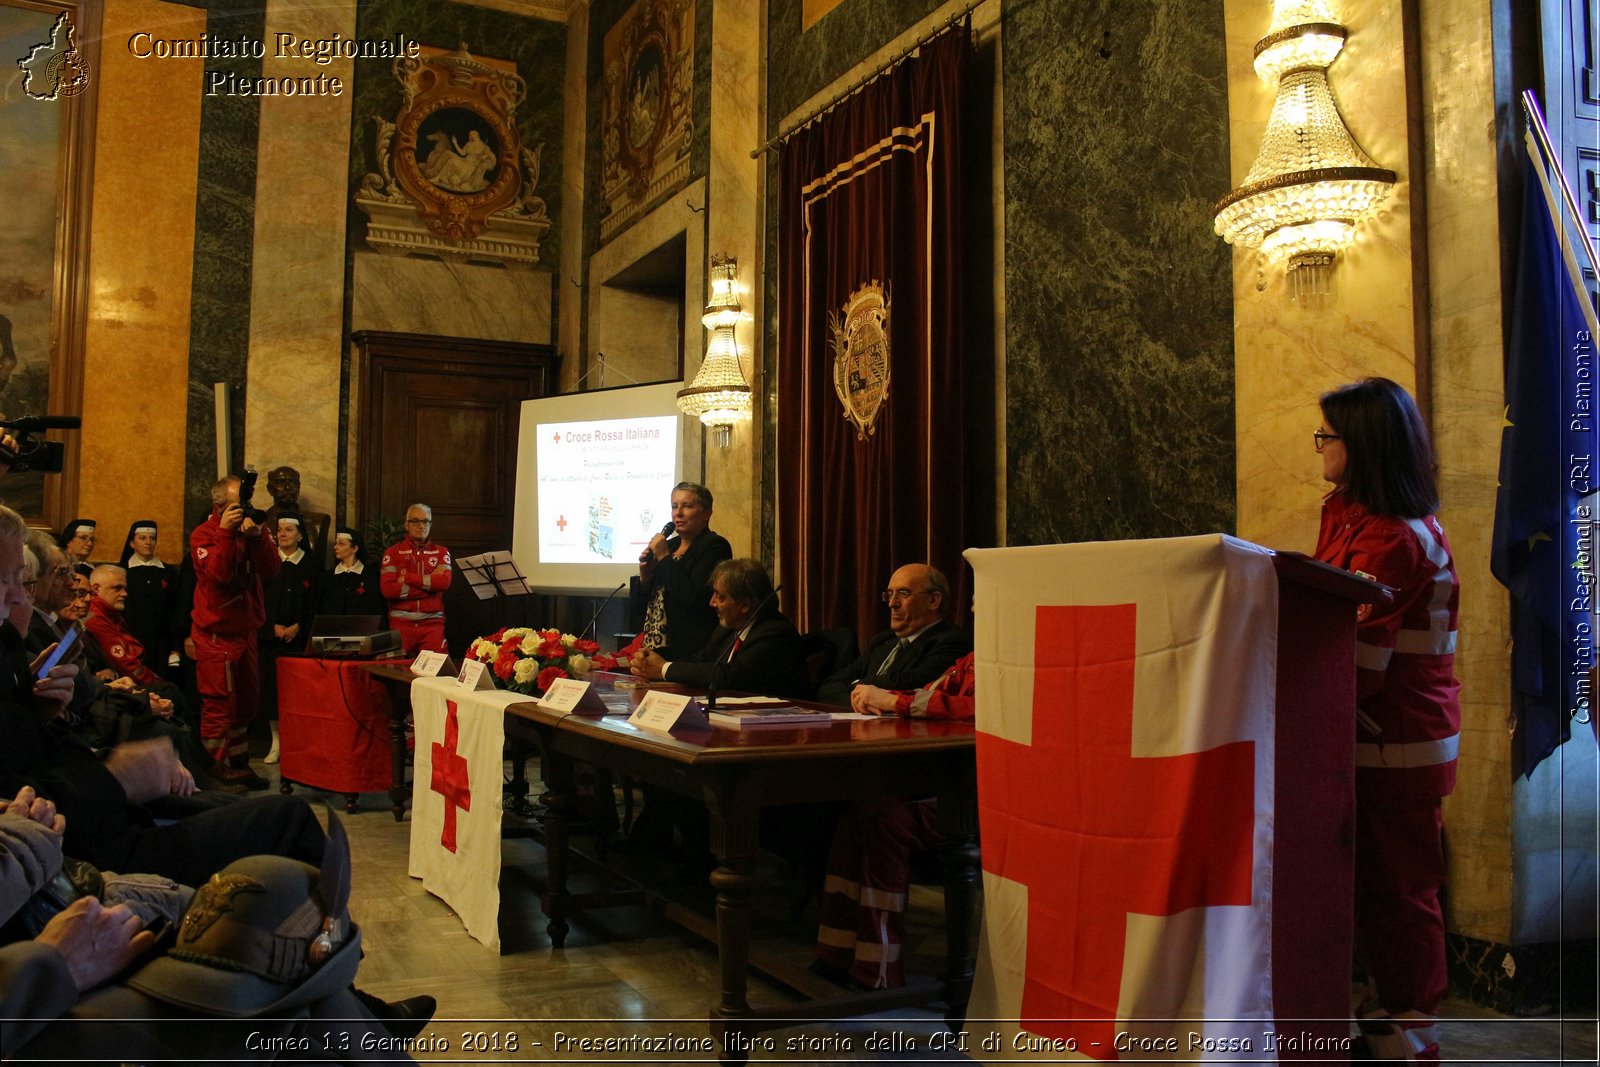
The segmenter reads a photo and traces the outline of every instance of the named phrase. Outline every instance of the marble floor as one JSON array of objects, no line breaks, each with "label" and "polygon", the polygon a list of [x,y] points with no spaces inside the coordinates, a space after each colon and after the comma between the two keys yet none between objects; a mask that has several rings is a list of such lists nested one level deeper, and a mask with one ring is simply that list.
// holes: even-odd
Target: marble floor
[{"label": "marble floor", "polygon": [[[704,1021],[719,992],[717,960],[711,945],[638,908],[611,909],[575,919],[565,947],[557,951],[546,936],[537,896],[545,874],[542,846],[525,838],[504,841],[500,956],[470,937],[447,906],[406,875],[410,822],[395,823],[384,795],[368,794],[359,813],[343,816],[353,850],[352,916],[363,928],[366,954],[358,984],[390,1000],[427,992],[438,998],[439,1012],[423,1037],[445,1047],[416,1050],[417,1059],[437,1062],[656,1063],[716,1060]],[[815,1023],[765,1033],[770,1042],[751,1049],[750,1062],[945,1062],[964,1059],[958,1051],[938,1049],[946,1034],[934,1010],[903,1010],[851,1021]],[[1521,1019],[1497,1015],[1462,999],[1447,1002],[1442,1042],[1453,1063],[1534,1064],[1596,1062],[1596,1019]],[[816,919],[814,900],[797,920],[791,919],[792,883],[774,860],[757,895],[757,934],[778,944],[783,955],[802,965],[809,960]],[[935,887],[915,886],[907,919],[913,971],[937,973],[943,950],[942,895]],[[752,974],[750,999],[757,1004],[795,999],[785,988]],[[669,1039],[671,1051],[646,1052],[628,1045],[635,1035]],[[644,881],[656,874],[642,859],[612,857]],[[711,909],[710,892],[684,888],[681,899]],[[574,885],[599,885],[604,873],[591,871],[574,875]],[[327,795],[301,787],[296,792],[315,801]],[[592,1044],[607,1037],[618,1043],[609,1051]],[[575,846],[592,852],[592,840],[576,839]],[[257,764],[258,770],[275,778],[275,769]]]}]

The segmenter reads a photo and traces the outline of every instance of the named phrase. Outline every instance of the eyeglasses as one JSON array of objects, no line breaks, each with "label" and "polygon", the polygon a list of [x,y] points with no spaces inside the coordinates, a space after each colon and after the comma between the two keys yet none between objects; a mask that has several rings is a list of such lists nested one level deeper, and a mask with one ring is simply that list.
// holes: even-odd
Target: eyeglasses
[{"label": "eyeglasses", "polygon": [[917,596],[927,595],[931,591],[927,590],[921,591],[914,591],[903,589],[896,590],[883,590],[880,595],[883,602],[889,604],[910,599]]},{"label": "eyeglasses", "polygon": [[1334,433],[1324,432],[1319,430],[1313,432],[1314,444],[1315,451],[1319,454],[1323,452],[1326,442],[1341,439],[1340,435]]},{"label": "eyeglasses", "polygon": [[405,519],[405,525],[410,526],[431,526],[431,519]]},{"label": "eyeglasses", "polygon": [[72,596],[72,600],[89,600],[93,595],[92,590],[74,590]]}]

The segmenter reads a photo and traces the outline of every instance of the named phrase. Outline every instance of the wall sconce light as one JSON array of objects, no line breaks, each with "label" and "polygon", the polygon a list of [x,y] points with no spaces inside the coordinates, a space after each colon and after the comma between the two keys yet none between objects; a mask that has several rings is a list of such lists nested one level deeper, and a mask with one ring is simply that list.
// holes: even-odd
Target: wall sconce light
[{"label": "wall sconce light", "polygon": [[737,263],[734,258],[717,256],[710,263],[710,301],[701,320],[710,333],[705,356],[692,382],[677,393],[677,404],[684,414],[698,417],[711,431],[713,443],[719,447],[729,447],[733,422],[750,417],[752,392],[744,377],[735,336],[735,328],[742,311],[736,286]]},{"label": "wall sconce light", "polygon": [[1294,298],[1326,292],[1334,256],[1353,239],[1356,225],[1376,210],[1398,178],[1393,171],[1377,167],[1355,142],[1343,122],[1325,73],[1342,48],[1348,32],[1333,17],[1326,0],[1275,0],[1269,33],[1256,44],[1254,69],[1266,84],[1277,82],[1277,94],[1259,153],[1243,184],[1219,200],[1214,207],[1215,232],[1231,245],[1259,249],[1269,264],[1285,263]]}]

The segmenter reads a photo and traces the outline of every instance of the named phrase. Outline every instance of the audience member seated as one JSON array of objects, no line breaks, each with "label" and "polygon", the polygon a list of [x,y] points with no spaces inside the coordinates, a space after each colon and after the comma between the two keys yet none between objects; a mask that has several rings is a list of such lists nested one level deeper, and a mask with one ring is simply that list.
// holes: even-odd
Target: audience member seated
[{"label": "audience member seated", "polygon": [[[820,906],[815,972],[849,988],[891,988],[903,985],[904,914],[910,882],[910,860],[913,850],[935,848],[941,842],[935,800],[882,797],[855,803],[838,823],[829,855]],[[973,655],[969,651],[937,680],[916,691],[892,690],[859,684],[852,693],[852,709],[862,713],[971,721],[974,715]]]},{"label": "audience member seated", "polygon": [[799,635],[790,621],[779,612],[772,596],[773,587],[764,565],[758,560],[745,558],[721,561],[712,571],[710,603],[720,624],[697,655],[679,660],[666,660],[655,650],[636,652],[631,665],[633,674],[648,680],[664,680],[702,689],[713,687],[796,699],[808,696],[805,654]]},{"label": "audience member seated", "polygon": [[386,603],[380,590],[376,572],[368,571],[365,564],[363,543],[355,528],[341,526],[336,531],[333,542],[334,567],[324,576],[317,613],[323,615],[364,616],[383,616],[386,610]]},{"label": "audience member seated", "polygon": [[949,582],[941,572],[927,564],[908,564],[895,571],[882,597],[890,611],[890,629],[874,636],[858,659],[834,672],[819,688],[818,699],[830,704],[850,705],[853,687],[862,684],[897,690],[911,690],[935,680],[961,656],[972,649],[971,636],[943,619],[950,594]]},{"label": "audience member seated", "polygon": [[[419,1033],[437,1006],[431,996],[388,1004],[353,987],[361,953],[361,932],[347,915],[351,861],[342,825],[330,814],[332,837],[320,868],[280,857],[260,856],[238,859],[196,891],[174,883],[92,871],[91,888],[59,909],[31,939],[11,940],[0,952],[0,1056],[51,1059],[234,1060],[240,1048],[260,1048],[250,1058],[270,1061],[274,1049],[312,1048],[319,1058],[410,1063],[408,1056],[372,1054]],[[10,805],[0,800],[0,924],[25,909],[31,918],[64,904],[53,879],[62,869],[62,818],[45,799],[24,788]],[[174,924],[159,934],[146,927],[156,919]]]},{"label": "audience member seated", "polygon": [[143,646],[143,660],[150,669],[169,681],[176,680],[176,647],[183,635],[176,627],[176,599],[178,591],[178,569],[165,563],[157,556],[158,526],[154,520],[142,519],[131,524],[119,561],[126,572],[128,593],[125,615],[127,628]]},{"label": "audience member seated", "polygon": [[93,593],[84,625],[118,673],[147,688],[154,688],[163,684],[163,680],[144,660],[144,645],[128,628],[125,613],[128,597],[127,574],[122,567],[104,563],[94,569],[90,577],[90,585]]},{"label": "audience member seated", "polygon": [[[160,874],[194,886],[231,861],[248,855],[273,854],[320,862],[325,836],[308,806],[296,797],[260,798],[210,810],[158,827],[139,805],[173,793],[193,794],[196,785],[165,738],[117,745],[103,759],[48,724],[60,715],[73,696],[76,665],[58,665],[36,680],[44,656],[29,660],[20,635],[8,619],[0,625],[0,779],[0,795],[13,795],[26,785],[51,798],[68,819],[67,846],[69,853],[98,867]],[[22,576],[24,521],[13,511],[0,505],[0,606],[7,615],[27,596]]]}]

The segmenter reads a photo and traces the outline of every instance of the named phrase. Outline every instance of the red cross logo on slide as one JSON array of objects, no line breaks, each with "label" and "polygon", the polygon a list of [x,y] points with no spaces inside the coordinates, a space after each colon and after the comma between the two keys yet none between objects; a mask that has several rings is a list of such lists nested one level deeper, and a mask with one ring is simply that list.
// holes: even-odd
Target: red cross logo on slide
[{"label": "red cross logo on slide", "polygon": [[568,522],[563,515],[558,517],[556,524],[563,533]]},{"label": "red cross logo on slide", "polygon": [[432,770],[430,788],[444,798],[444,818],[441,839],[441,846],[454,853],[456,849],[457,808],[470,812],[471,796],[467,760],[457,752],[459,736],[458,704],[454,701],[447,701],[447,716],[443,743],[434,742],[431,747]]},{"label": "red cross logo on slide", "polygon": [[[1194,907],[1250,904],[1251,890],[1255,752],[1253,742],[1233,742],[1205,752],[1135,759],[1131,754],[1134,701],[1135,605],[1042,606],[1037,609],[1032,745],[1021,745],[981,732],[976,735],[983,869],[1028,886],[1026,972],[1019,1014],[1024,1029],[1049,1037],[1077,1039],[1079,1050],[1097,1059],[1116,1059],[1113,1042],[1123,969],[1128,914],[1169,916]],[[1144,702],[1157,714],[1165,711],[1165,696]]]}]

